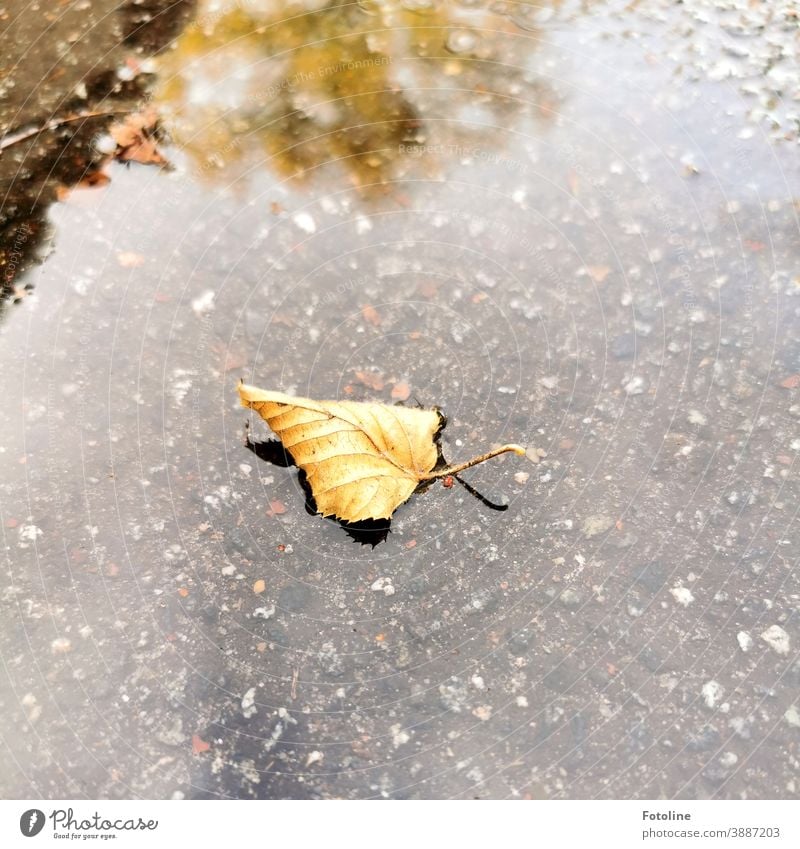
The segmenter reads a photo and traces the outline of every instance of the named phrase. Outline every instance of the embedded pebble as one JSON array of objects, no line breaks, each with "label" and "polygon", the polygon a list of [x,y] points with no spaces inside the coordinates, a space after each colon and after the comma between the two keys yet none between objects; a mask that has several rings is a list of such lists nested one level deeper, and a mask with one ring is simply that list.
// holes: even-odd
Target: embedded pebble
[{"label": "embedded pebble", "polygon": [[670,591],[677,603],[685,607],[686,607],[694,601],[694,596],[688,588],[677,586],[679,587],[672,587]]},{"label": "embedded pebble", "polygon": [[72,645],[70,640],[64,637],[60,637],[52,641],[51,646],[51,651],[55,654],[64,654],[70,652],[72,649]]},{"label": "embedded pebble", "polygon": [[43,533],[41,529],[34,524],[22,524],[18,530],[18,546],[21,548],[27,548],[30,544],[35,542]]},{"label": "embedded pebble", "polygon": [[790,727],[796,728],[800,728],[800,712],[795,704],[793,704],[788,708],[784,714],[784,719]]},{"label": "embedded pebble", "polygon": [[314,219],[308,212],[298,212],[293,216],[293,220],[297,227],[307,233],[312,234],[316,232],[316,224]]},{"label": "embedded pebble", "polygon": [[215,292],[211,290],[207,290],[191,301],[191,307],[196,315],[201,316],[210,312],[214,309],[215,297]]},{"label": "embedded pebble", "polygon": [[394,724],[389,729],[392,736],[392,743],[394,748],[396,749],[410,741],[411,736],[407,731],[403,730],[400,724]]},{"label": "embedded pebble", "polygon": [[370,589],[377,592],[382,592],[387,596],[395,595],[395,589],[391,582],[391,579],[387,577],[381,577],[374,581]]},{"label": "embedded pebble", "polygon": [[634,396],[643,394],[646,388],[645,379],[639,376],[635,376],[623,384],[626,394]]},{"label": "embedded pebble", "polygon": [[790,638],[787,632],[783,628],[776,624],[771,626],[760,635],[761,639],[765,642],[779,655],[787,655],[790,650]]},{"label": "embedded pebble", "polygon": [[447,39],[446,44],[448,50],[453,53],[459,55],[468,53],[474,50],[478,43],[477,35],[472,31],[464,29],[456,29],[451,32]]},{"label": "embedded pebble", "polygon": [[579,608],[582,603],[583,599],[580,593],[573,588],[567,588],[560,594],[559,599],[562,605],[570,609]]},{"label": "embedded pebble", "polygon": [[723,687],[716,680],[711,680],[703,685],[701,692],[705,703],[708,708],[714,708],[723,695],[724,691]]},{"label": "embedded pebble", "polygon": [[247,690],[242,699],[241,704],[242,713],[245,718],[250,718],[255,715],[258,711],[257,707],[255,705],[255,695],[256,691],[255,687],[252,687]]},{"label": "embedded pebble", "polygon": [[586,518],[582,525],[582,532],[588,539],[603,533],[611,528],[614,524],[614,518],[604,515],[594,515]]}]

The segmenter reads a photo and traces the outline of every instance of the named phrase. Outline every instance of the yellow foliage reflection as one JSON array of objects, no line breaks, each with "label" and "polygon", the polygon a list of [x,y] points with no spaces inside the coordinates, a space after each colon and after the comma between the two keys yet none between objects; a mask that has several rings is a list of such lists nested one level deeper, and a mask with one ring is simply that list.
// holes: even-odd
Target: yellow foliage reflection
[{"label": "yellow foliage reflection", "polygon": [[[525,98],[538,95],[546,104],[551,98],[541,84],[529,79],[525,59],[535,48],[535,22],[523,27],[496,3],[492,12],[482,0],[464,0],[460,3],[431,0],[376,0],[287,3],[268,0],[205,0],[194,23],[178,38],[176,49],[162,57],[156,98],[175,141],[191,154],[202,174],[224,173],[231,180],[230,167],[237,162],[240,170],[266,157],[270,168],[282,176],[306,181],[321,165],[335,161],[355,185],[373,190],[397,176],[397,169],[408,153],[443,145],[473,144],[497,145],[497,124],[504,126],[519,108],[523,81]],[[518,17],[525,8],[541,15],[542,5],[509,4]],[[540,104],[539,116],[549,114]]]}]

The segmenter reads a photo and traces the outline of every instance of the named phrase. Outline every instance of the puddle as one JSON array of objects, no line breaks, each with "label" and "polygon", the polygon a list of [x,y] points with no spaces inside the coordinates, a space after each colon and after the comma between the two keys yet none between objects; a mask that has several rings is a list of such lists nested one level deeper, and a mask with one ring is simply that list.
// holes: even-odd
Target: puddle
[{"label": "puddle", "polygon": [[[0,521],[7,558],[0,723],[11,723],[6,796],[195,797],[786,797],[796,793],[788,710],[798,685],[795,546],[799,374],[796,67],[791,4],[682,3],[365,3],[190,3],[68,8],[43,40],[41,13],[29,9],[9,31],[16,65],[3,79],[3,131],[23,134],[80,110],[158,108],[168,169],[116,161],[97,147],[113,118],[73,120],[5,147],[0,158],[4,279],[19,304],[7,302],[0,329],[5,403],[0,407]],[[528,445],[530,460],[499,459],[463,473],[466,484],[507,510],[491,510],[462,486],[436,487],[401,506],[382,545],[357,545],[333,523],[308,514],[297,473],[263,462],[245,447],[238,379],[308,397],[436,404],[449,416],[442,451],[455,464],[503,441]],[[268,433],[254,422],[255,444]]]}]

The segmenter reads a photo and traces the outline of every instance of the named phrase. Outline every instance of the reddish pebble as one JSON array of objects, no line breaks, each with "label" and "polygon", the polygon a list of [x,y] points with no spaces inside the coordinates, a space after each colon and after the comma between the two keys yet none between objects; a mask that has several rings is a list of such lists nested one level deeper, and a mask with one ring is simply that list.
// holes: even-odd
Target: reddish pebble
[{"label": "reddish pebble", "polygon": [[409,384],[404,381],[402,381],[395,384],[391,391],[391,396],[393,400],[405,401],[410,397],[411,391]]},{"label": "reddish pebble", "polygon": [[446,488],[452,488],[454,484],[454,478],[448,474],[443,480],[443,486]]},{"label": "reddish pebble", "polygon": [[276,499],[270,501],[270,505],[267,511],[267,515],[271,517],[278,515],[285,514],[287,507],[280,501]]},{"label": "reddish pebble", "polygon": [[202,739],[199,735],[195,734],[192,737],[192,749],[194,754],[202,754],[210,749],[210,744]]}]

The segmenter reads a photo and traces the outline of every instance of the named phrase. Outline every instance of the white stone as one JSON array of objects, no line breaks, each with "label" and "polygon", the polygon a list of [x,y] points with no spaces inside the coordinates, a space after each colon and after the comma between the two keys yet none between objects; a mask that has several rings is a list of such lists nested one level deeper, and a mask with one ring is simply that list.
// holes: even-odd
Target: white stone
[{"label": "white stone", "polygon": [[643,378],[639,376],[634,376],[623,386],[627,395],[638,395],[643,394],[645,387],[645,383]]},{"label": "white stone", "polygon": [[258,712],[255,703],[255,687],[251,687],[243,696],[241,704],[242,712],[245,718],[249,718],[253,716]]},{"label": "white stone", "polygon": [[705,683],[702,688],[702,696],[707,707],[712,709],[716,706],[724,691],[723,687],[717,682],[712,680]]},{"label": "white stone", "polygon": [[203,315],[213,310],[214,308],[215,293],[211,290],[207,290],[200,295],[192,300],[191,305],[192,309],[198,316]]},{"label": "white stone", "polygon": [[790,650],[790,639],[788,634],[784,629],[777,625],[772,625],[760,635],[761,639],[765,641],[777,654],[784,655],[788,654]]},{"label": "white stone", "polygon": [[790,727],[800,728],[800,713],[796,705],[791,705],[784,714],[784,719]]},{"label": "white stone", "polygon": [[396,749],[410,741],[411,735],[406,731],[401,728],[400,724],[395,724],[390,727],[390,730],[392,737],[393,747]]},{"label": "white stone", "polygon": [[312,234],[316,232],[316,224],[312,216],[306,212],[298,212],[293,217],[293,221],[300,229],[309,234]]},{"label": "white stone", "polygon": [[670,591],[676,602],[687,608],[694,600],[694,596],[688,588],[678,586],[671,589]]},{"label": "white stone", "polygon": [[53,640],[51,644],[51,651],[55,654],[62,654],[70,652],[72,648],[71,642],[68,638],[60,637]]}]

